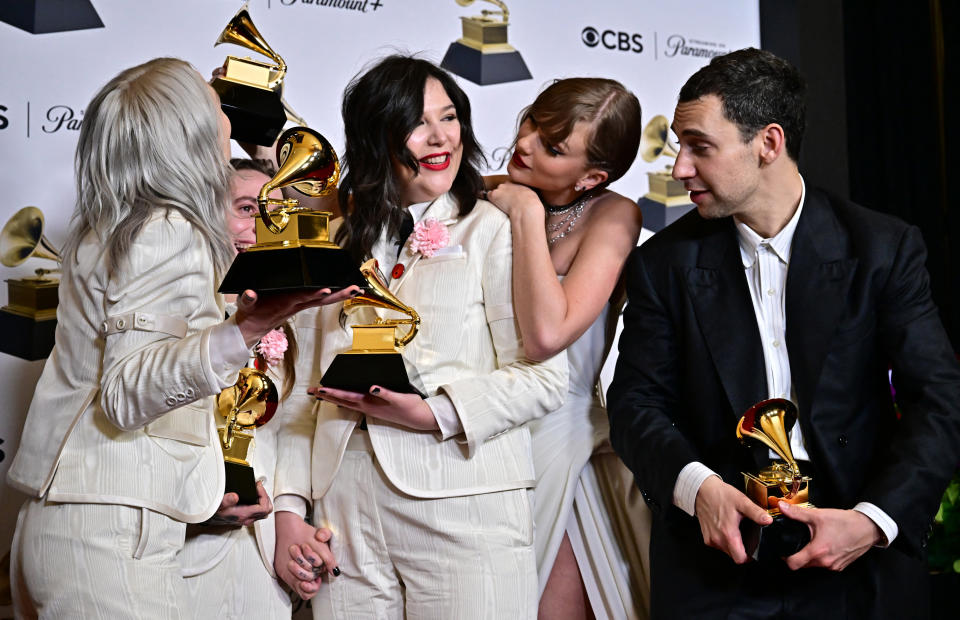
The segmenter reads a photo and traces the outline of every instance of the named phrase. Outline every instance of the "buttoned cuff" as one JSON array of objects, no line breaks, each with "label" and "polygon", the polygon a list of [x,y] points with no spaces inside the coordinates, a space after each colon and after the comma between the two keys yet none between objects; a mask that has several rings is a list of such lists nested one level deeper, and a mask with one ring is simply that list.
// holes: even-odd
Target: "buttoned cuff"
[{"label": "buttoned cuff", "polygon": [[208,358],[213,371],[213,375],[217,377],[220,391],[235,384],[237,378],[236,374],[238,370],[246,365],[251,355],[250,350],[246,346],[241,332],[237,324],[234,314],[229,319],[211,328],[208,341]]},{"label": "buttoned cuff", "polygon": [[275,512],[284,511],[296,514],[301,518],[305,520],[307,513],[307,501],[301,496],[294,494],[283,494],[274,498],[273,503]]},{"label": "buttoned cuff", "polygon": [[695,516],[695,502],[700,487],[705,480],[712,476],[720,477],[713,470],[699,462],[694,461],[687,464],[679,473],[673,492],[673,504],[691,516]]},{"label": "buttoned cuff", "polygon": [[866,502],[859,502],[853,509],[865,515],[873,521],[881,531],[886,539],[879,542],[874,546],[885,548],[889,546],[894,540],[898,534],[898,527],[895,521],[888,516],[884,511],[872,503]]},{"label": "buttoned cuff", "polygon": [[432,411],[437,422],[441,438],[445,440],[464,432],[463,426],[452,400],[445,394],[440,394],[427,398],[425,401]]}]

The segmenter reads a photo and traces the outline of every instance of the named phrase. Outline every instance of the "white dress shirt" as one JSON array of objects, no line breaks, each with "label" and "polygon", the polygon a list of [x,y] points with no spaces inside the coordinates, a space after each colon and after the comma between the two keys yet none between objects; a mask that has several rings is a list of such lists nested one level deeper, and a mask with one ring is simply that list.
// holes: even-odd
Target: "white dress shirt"
[{"label": "white dress shirt", "polygon": [[[794,234],[804,205],[805,185],[801,176],[801,197],[797,209],[787,224],[773,238],[763,238],[742,221],[734,217],[741,257],[759,330],[764,359],[769,398],[785,398],[797,403],[796,393],[792,386],[790,364],[786,342],[786,321],[785,290]],[[701,463],[695,461],[688,464],[681,471],[675,485],[673,503],[689,514],[694,515],[696,496],[703,481],[716,473]],[[860,502],[853,509],[868,516],[882,531],[886,539],[882,546],[892,543],[898,532],[898,526],[886,513],[872,503]],[[810,460],[804,444],[801,425],[796,423],[790,433],[790,446],[796,461]],[[771,449],[770,456],[774,459],[779,458]]]}]

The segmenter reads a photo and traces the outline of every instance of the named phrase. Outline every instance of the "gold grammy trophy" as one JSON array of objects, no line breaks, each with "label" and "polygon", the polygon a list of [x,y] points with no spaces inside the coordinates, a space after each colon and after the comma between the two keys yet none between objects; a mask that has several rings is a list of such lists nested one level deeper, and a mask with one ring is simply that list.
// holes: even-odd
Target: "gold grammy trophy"
[{"label": "gold grammy trophy", "polygon": [[747,497],[766,511],[773,519],[773,523],[762,528],[745,525],[744,542],[747,550],[761,560],[786,557],[800,550],[810,539],[809,530],[806,524],[789,519],[782,514],[779,508],[780,501],[804,507],[813,507],[808,500],[810,477],[802,474],[790,448],[789,431],[797,420],[797,408],[791,401],[784,399],[770,399],[754,404],[737,423],[736,437],[746,444],[750,440],[766,446],[782,459],[756,473],[743,472]]},{"label": "gold grammy trophy", "polygon": [[217,408],[225,423],[219,432],[224,458],[226,478],[225,492],[238,493],[240,504],[257,504],[258,498],[254,470],[248,461],[255,436],[248,430],[263,426],[273,417],[278,405],[278,392],[273,382],[265,373],[253,368],[242,368],[236,384],[223,390],[217,397]]},{"label": "gold grammy trophy", "polygon": [[[321,386],[358,392],[367,392],[371,386],[376,385],[397,392],[418,394],[425,399],[427,395],[416,370],[402,355],[404,346],[413,340],[419,330],[421,319],[416,310],[400,301],[388,288],[377,272],[375,259],[370,259],[359,268],[368,285],[362,294],[344,302],[344,311],[348,313],[360,307],[372,307],[401,313],[409,318],[385,319],[377,317],[375,323],[353,325],[353,344],[350,350],[337,355],[321,379]],[[405,333],[401,334],[400,329],[404,326],[409,326]]]},{"label": "gold grammy trophy", "polygon": [[[509,11],[503,0],[485,0],[497,6],[497,10],[483,9],[480,16],[462,17],[462,37],[450,45],[441,63],[442,67],[479,85],[485,85],[524,80],[532,77],[520,53],[507,42],[507,28],[509,24]],[[457,4],[464,7],[471,5],[476,0],[456,0]]]},{"label": "gold grammy trophy", "polygon": [[228,43],[239,45],[267,57],[273,62],[269,63],[229,55],[224,64],[225,74],[213,80],[212,87],[219,94],[222,108],[232,124],[231,138],[240,142],[250,142],[266,146],[272,145],[288,119],[300,125],[307,125],[305,121],[294,112],[282,97],[284,79],[287,69],[285,61],[266,42],[251,20],[248,9],[246,2],[224,29],[213,46]]},{"label": "gold grammy trophy", "polygon": [[[0,350],[24,359],[33,360],[45,358],[53,347],[58,299],[59,279],[47,276],[60,271],[59,267],[54,269],[35,269],[35,277],[7,280],[8,302],[0,311],[0,328],[4,336],[0,339]],[[43,235],[44,219],[42,211],[36,207],[28,206],[21,209],[10,218],[0,232],[0,263],[8,267],[17,267],[32,256],[61,262],[61,255]]]},{"label": "gold grammy trophy", "polygon": [[[339,180],[340,168],[336,153],[324,136],[306,126],[287,129],[278,139],[277,157],[280,167],[272,179],[262,187],[258,197],[259,214],[256,223],[256,244],[236,256],[219,289],[220,293],[241,293],[248,288],[259,291],[330,288],[334,290],[363,283],[349,254],[329,239],[329,212],[300,208],[297,199],[275,199],[268,195],[276,189],[290,187],[307,196],[319,197],[334,191]],[[280,207],[271,212],[273,206]]]}]

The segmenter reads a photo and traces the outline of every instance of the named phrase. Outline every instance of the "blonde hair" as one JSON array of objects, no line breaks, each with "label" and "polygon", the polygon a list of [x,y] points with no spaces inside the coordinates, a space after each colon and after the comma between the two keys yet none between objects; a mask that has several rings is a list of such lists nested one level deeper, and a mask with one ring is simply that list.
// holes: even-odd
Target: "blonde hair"
[{"label": "blonde hair", "polygon": [[219,136],[219,112],[215,97],[198,72],[181,59],[158,58],[123,71],[107,83],[87,106],[75,156],[77,202],[64,255],[66,269],[82,238],[93,229],[107,248],[108,271],[112,272],[124,258],[143,225],[157,208],[175,209],[206,238],[217,272],[223,274],[233,257],[226,231],[226,206],[230,203],[229,183],[231,171],[223,153]]}]

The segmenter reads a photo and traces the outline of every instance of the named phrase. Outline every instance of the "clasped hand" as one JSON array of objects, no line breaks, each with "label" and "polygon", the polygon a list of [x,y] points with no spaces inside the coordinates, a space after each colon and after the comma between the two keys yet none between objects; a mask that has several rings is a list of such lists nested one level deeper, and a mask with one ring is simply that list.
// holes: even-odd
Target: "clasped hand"
[{"label": "clasped hand", "polygon": [[[820,567],[840,572],[882,539],[882,533],[871,519],[858,511],[821,508],[806,508],[780,502],[779,507],[782,515],[806,524],[810,528],[811,540],[799,552],[783,559],[792,570],[809,567]],[[762,526],[772,524],[772,517],[738,490],[715,476],[710,476],[701,486],[697,495],[695,513],[700,525],[704,543],[725,553],[738,565],[748,561],[739,528],[742,519],[747,518]]]},{"label": "clasped hand", "polygon": [[369,417],[380,419],[416,430],[427,431],[440,430],[431,408],[420,395],[395,392],[375,385],[366,393],[361,393],[324,387],[309,388],[307,392],[321,400],[362,413]]}]

